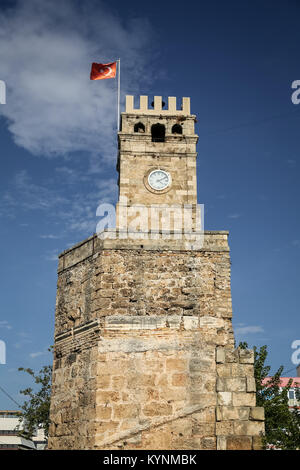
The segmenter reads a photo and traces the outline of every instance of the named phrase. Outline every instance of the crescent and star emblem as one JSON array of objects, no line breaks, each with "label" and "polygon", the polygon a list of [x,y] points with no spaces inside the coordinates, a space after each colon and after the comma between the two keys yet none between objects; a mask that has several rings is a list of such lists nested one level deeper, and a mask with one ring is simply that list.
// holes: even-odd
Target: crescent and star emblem
[{"label": "crescent and star emblem", "polygon": [[[99,72],[102,74],[102,73],[105,75],[103,76],[108,76],[112,74],[112,68],[108,66],[104,68],[101,68]],[[107,69],[109,71],[106,73],[104,73]]]}]

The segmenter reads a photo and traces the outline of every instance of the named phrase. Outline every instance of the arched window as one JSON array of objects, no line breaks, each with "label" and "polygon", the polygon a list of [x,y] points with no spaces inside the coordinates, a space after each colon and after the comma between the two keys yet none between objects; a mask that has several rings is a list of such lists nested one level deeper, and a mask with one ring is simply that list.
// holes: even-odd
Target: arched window
[{"label": "arched window", "polygon": [[178,124],[174,124],[176,125],[173,125],[172,129],[172,133],[175,134],[182,134],[182,126]]},{"label": "arched window", "polygon": [[152,138],[152,142],[164,142],[165,140],[165,126],[161,124],[157,123],[157,124],[152,125],[151,130]]},{"label": "arched window", "polygon": [[134,127],[134,132],[144,133],[145,131],[145,127],[143,123],[139,122],[135,124]]}]

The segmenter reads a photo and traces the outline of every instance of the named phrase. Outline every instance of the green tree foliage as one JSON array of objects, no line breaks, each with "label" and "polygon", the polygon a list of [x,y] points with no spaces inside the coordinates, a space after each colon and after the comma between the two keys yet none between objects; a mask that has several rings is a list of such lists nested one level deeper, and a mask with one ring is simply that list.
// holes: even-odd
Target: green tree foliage
[{"label": "green tree foliage", "polygon": [[[292,385],[292,380],[284,387],[281,388],[280,381],[283,371],[282,365],[273,376],[270,376],[270,366],[266,365],[266,361],[268,353],[266,345],[258,348],[254,346],[254,372],[256,384],[256,392],[257,406],[264,406],[265,414],[265,430],[264,447],[272,446],[284,450],[293,450],[300,449],[300,410],[296,407],[290,408],[288,404],[288,393]],[[248,348],[248,344],[244,342],[239,344],[239,348]],[[296,389],[296,398],[300,401],[300,390]]]},{"label": "green tree foliage", "polygon": [[37,428],[42,427],[44,430],[46,438],[48,436],[49,422],[50,399],[51,393],[51,386],[52,366],[45,366],[36,374],[31,368],[19,368],[18,371],[23,371],[31,375],[37,387],[37,392],[30,387],[20,391],[24,395],[29,398],[22,407],[23,412],[22,415],[24,430],[20,431],[20,434],[27,438],[31,438],[35,432]]}]

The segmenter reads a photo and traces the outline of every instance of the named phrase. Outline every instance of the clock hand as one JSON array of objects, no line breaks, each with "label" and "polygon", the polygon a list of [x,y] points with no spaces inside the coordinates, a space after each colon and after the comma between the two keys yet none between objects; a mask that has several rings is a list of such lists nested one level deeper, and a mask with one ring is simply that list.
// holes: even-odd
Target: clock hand
[{"label": "clock hand", "polygon": [[167,176],[164,176],[164,177],[156,181],[159,182],[160,182],[166,179],[168,180]]}]

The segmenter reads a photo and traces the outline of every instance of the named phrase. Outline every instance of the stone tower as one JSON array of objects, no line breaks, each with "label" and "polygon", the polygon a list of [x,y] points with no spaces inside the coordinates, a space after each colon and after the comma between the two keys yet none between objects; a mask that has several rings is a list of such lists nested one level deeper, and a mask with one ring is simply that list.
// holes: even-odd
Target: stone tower
[{"label": "stone tower", "polygon": [[260,447],[260,436],[264,430],[263,409],[256,406],[252,351],[234,349],[230,281],[230,261],[227,231],[202,231],[197,204],[195,116],[190,114],[190,98],[183,98],[180,111],[176,106],[176,98],[169,97],[167,110],[163,106],[161,97],[154,97],[153,107],[148,107],[148,97],[140,96],[140,108],[135,110],[132,96],[126,96],[126,111],[121,116],[118,163],[119,179],[119,201],[117,205],[116,230],[110,228],[87,239],[62,253],[59,258],[57,299],[55,323],[55,341],[49,449],[256,449]]}]

